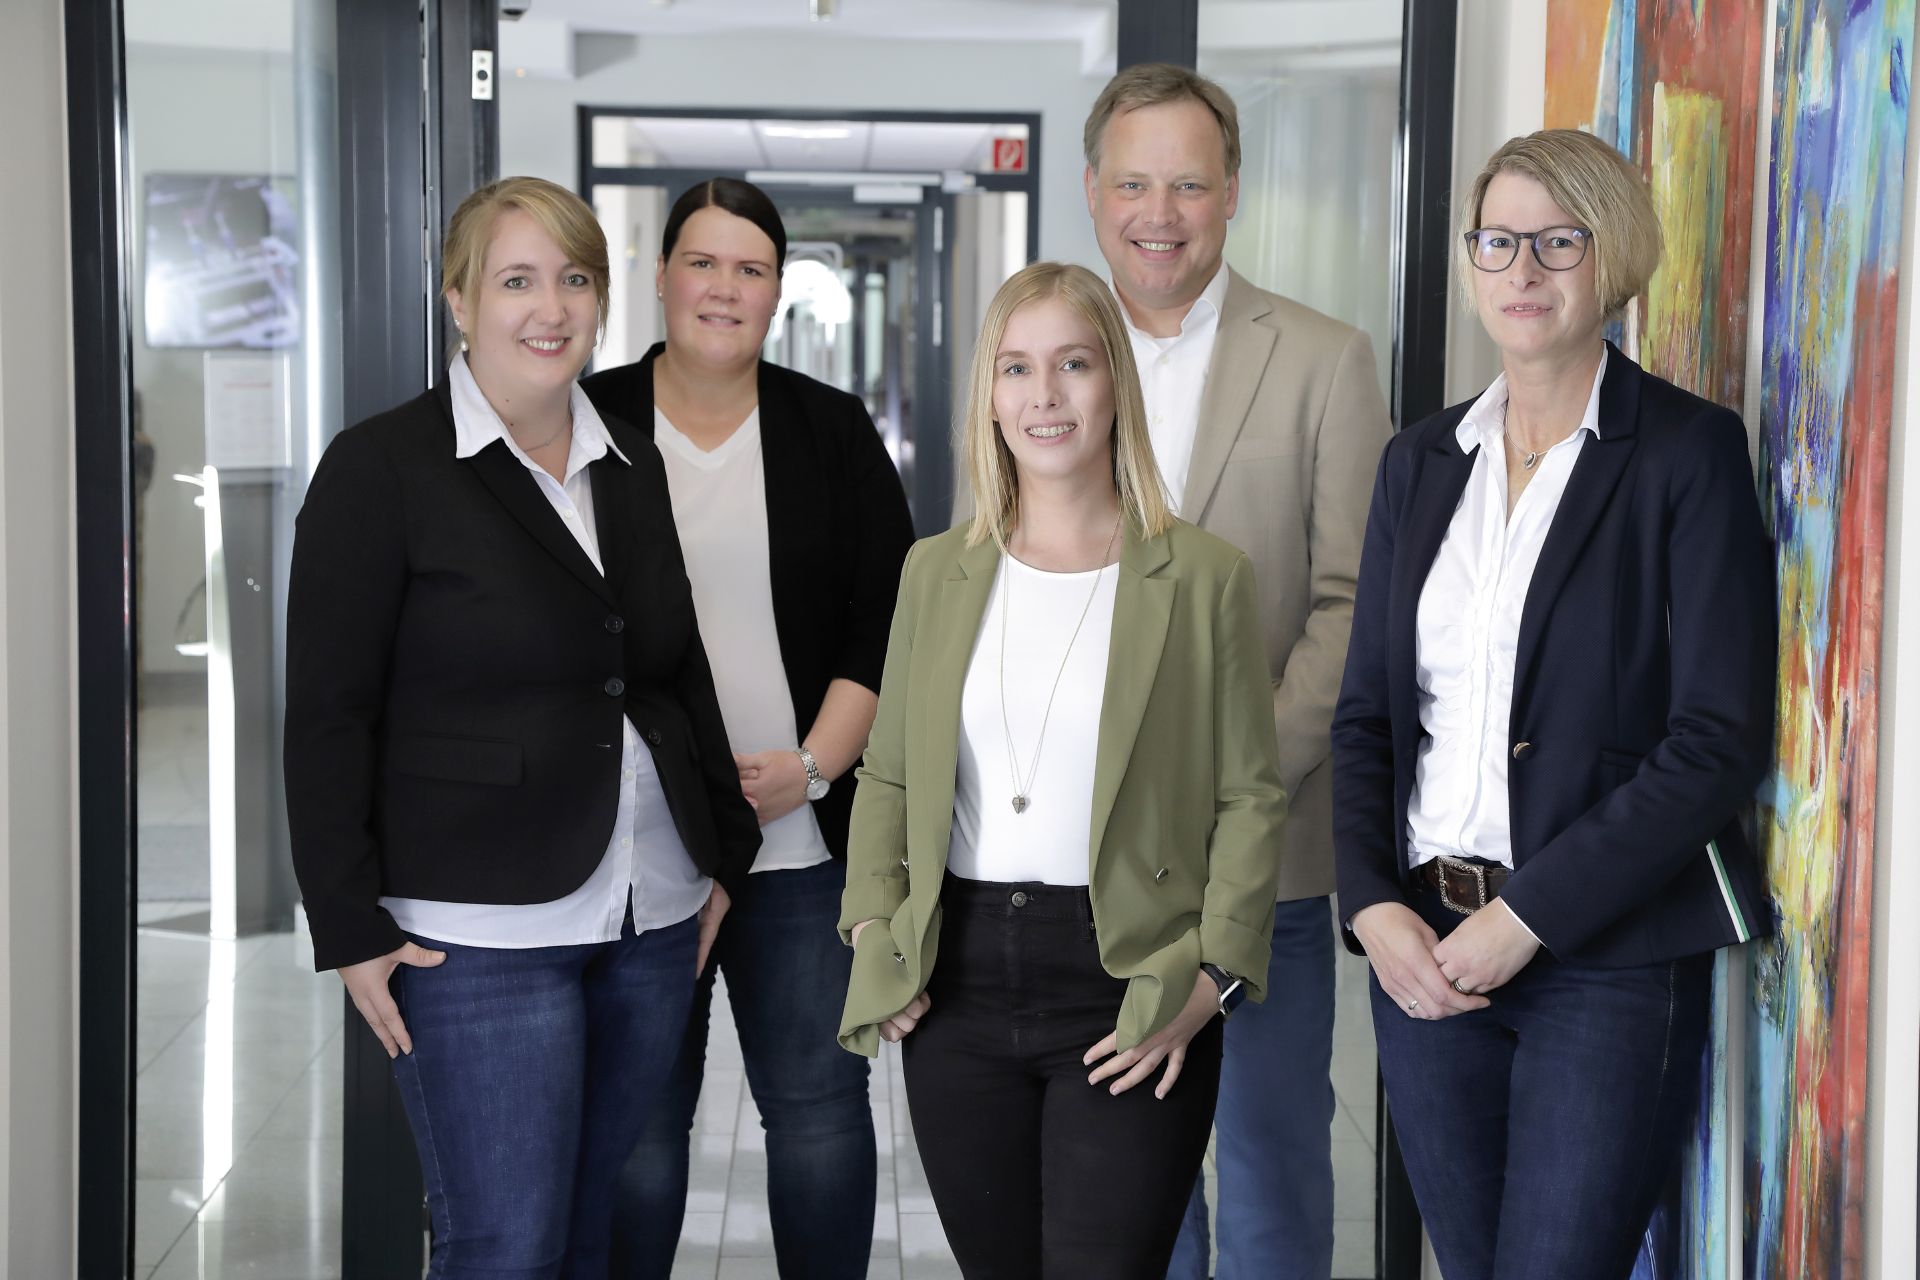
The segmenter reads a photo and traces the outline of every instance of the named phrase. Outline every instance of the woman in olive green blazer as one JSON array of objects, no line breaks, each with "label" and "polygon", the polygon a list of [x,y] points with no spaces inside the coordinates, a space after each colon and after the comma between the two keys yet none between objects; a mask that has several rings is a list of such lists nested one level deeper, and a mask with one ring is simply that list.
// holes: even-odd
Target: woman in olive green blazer
[{"label": "woman in olive green blazer", "polygon": [[970,524],[917,543],[907,559],[853,818],[841,929],[856,951],[839,1039],[855,1053],[904,1036],[909,1104],[934,1198],[962,1269],[970,1274],[1163,1275],[1208,1135],[1219,1070],[1219,1015],[1264,989],[1284,808],[1252,568],[1238,549],[1170,515],[1152,455],[1131,348],[1111,294],[1085,269],[1041,262],[1012,277],[990,305],[971,380],[966,449],[979,511]]}]

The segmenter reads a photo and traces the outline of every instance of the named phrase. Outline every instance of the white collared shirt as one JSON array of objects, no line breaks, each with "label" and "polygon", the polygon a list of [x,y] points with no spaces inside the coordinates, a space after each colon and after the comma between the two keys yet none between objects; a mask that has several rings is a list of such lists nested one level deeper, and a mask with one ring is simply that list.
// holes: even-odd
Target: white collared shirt
[{"label": "white collared shirt", "polygon": [[[380,903],[406,932],[459,945],[512,949],[609,942],[619,938],[630,900],[636,933],[681,922],[705,905],[712,882],[698,871],[675,829],[654,763],[631,722],[623,716],[621,773],[615,821],[607,850],[587,881],[565,897],[545,903],[521,905],[447,902],[382,896]],[[463,354],[452,360],[450,379],[457,457],[464,459],[499,441],[529,470],[542,493],[595,567],[602,570],[589,466],[609,453],[627,463],[578,383],[571,391],[572,438],[562,483],[538,465],[518,446],[472,377]]]},{"label": "white collared shirt", "polygon": [[1504,443],[1507,382],[1503,373],[1472,406],[1455,431],[1463,453],[1479,448],[1461,498],[1423,587],[1416,614],[1416,676],[1421,724],[1426,734],[1420,748],[1408,814],[1409,865],[1416,867],[1440,855],[1483,859],[1512,867],[1508,780],[1510,722],[1518,633],[1532,575],[1575,463],[1590,434],[1597,439],[1600,390],[1607,364],[1604,353],[1581,422],[1571,435],[1545,452],[1508,518],[1507,464]]},{"label": "white collared shirt", "polygon": [[1178,516],[1198,429],[1200,410],[1228,284],[1229,270],[1224,262],[1188,311],[1176,336],[1158,338],[1137,327],[1122,302],[1120,309],[1127,328],[1140,377],[1155,460],[1166,485],[1171,509]]}]

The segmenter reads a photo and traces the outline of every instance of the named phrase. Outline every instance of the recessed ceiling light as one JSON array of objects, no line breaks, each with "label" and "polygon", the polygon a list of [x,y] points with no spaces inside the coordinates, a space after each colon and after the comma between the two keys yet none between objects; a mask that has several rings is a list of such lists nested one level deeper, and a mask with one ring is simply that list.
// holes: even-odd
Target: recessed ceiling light
[{"label": "recessed ceiling light", "polygon": [[837,7],[837,0],[808,0],[809,14],[810,20],[815,22],[830,21],[835,15]]},{"label": "recessed ceiling light", "polygon": [[777,124],[768,124],[761,127],[767,137],[812,140],[843,140],[852,137],[852,129],[843,125],[824,125],[820,126]]}]

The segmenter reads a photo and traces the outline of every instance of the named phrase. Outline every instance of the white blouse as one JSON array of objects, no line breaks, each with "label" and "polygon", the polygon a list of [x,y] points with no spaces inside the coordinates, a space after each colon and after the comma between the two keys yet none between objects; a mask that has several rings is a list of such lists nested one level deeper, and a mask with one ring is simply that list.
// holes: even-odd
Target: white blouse
[{"label": "white blouse", "polygon": [[[757,407],[730,437],[711,452],[700,449],[656,409],[654,438],[663,460],[698,619],[730,744],[736,753],[795,749],[800,739],[773,612],[765,480],[759,411]],[[762,843],[752,872],[810,867],[831,860],[810,803],[804,802],[795,811],[761,827]]]},{"label": "white blouse", "polygon": [[[470,946],[512,949],[610,942],[619,939],[630,901],[636,933],[685,921],[705,904],[712,882],[696,868],[674,826],[653,759],[630,720],[623,716],[621,772],[615,822],[606,852],[585,883],[565,897],[538,905],[459,903],[382,896],[378,901],[405,931],[437,941]],[[449,374],[457,457],[467,458],[499,439],[529,469],[541,492],[594,565],[603,572],[588,465],[611,451],[625,462],[583,391],[576,384],[571,397],[572,441],[562,484],[521,451],[478,387],[462,355],[455,357]]]},{"label": "white blouse", "polygon": [[[1096,749],[1106,680],[1119,568],[1117,564],[1095,571],[1060,573],[1041,571],[1003,554],[963,685],[949,869],[965,879],[1074,885],[1089,884],[1092,797]],[[1021,788],[1029,801],[1024,812],[1016,812],[1011,802]],[[1010,737],[1018,764],[1020,789],[1007,750]],[[1005,622],[1004,701],[1002,685],[1002,618]],[[1068,650],[1084,609],[1085,620]]]},{"label": "white blouse", "polygon": [[1409,863],[1416,867],[1440,855],[1483,859],[1513,867],[1508,798],[1509,734],[1518,633],[1531,577],[1576,461],[1589,435],[1597,437],[1599,396],[1606,365],[1604,354],[1579,428],[1543,455],[1509,518],[1506,454],[1504,441],[1507,382],[1503,373],[1470,409],[1455,432],[1462,451],[1478,449],[1465,489],[1424,585],[1416,613],[1416,677],[1423,739],[1408,814]]}]

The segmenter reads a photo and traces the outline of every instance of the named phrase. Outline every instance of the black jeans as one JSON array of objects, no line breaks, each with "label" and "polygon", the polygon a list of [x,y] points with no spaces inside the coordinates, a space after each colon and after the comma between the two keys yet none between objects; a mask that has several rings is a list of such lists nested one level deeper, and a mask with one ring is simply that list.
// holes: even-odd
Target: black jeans
[{"label": "black jeans", "polygon": [[[1211,1020],[1189,1045],[1183,1071],[1167,1099],[1153,1097],[1158,1073],[1117,1097],[1087,1082],[1086,1051],[1112,1031],[1126,986],[1101,966],[1086,889],[970,881],[949,876],[943,886],[940,952],[929,986],[931,1009],[903,1044],[906,1087],[914,1131],[935,1204],[961,1270],[971,1280],[1041,1277],[1164,1277],[1207,1142],[1218,1089],[1222,1042],[1220,1021]],[[1167,993],[1184,1004],[1188,991]]]}]

